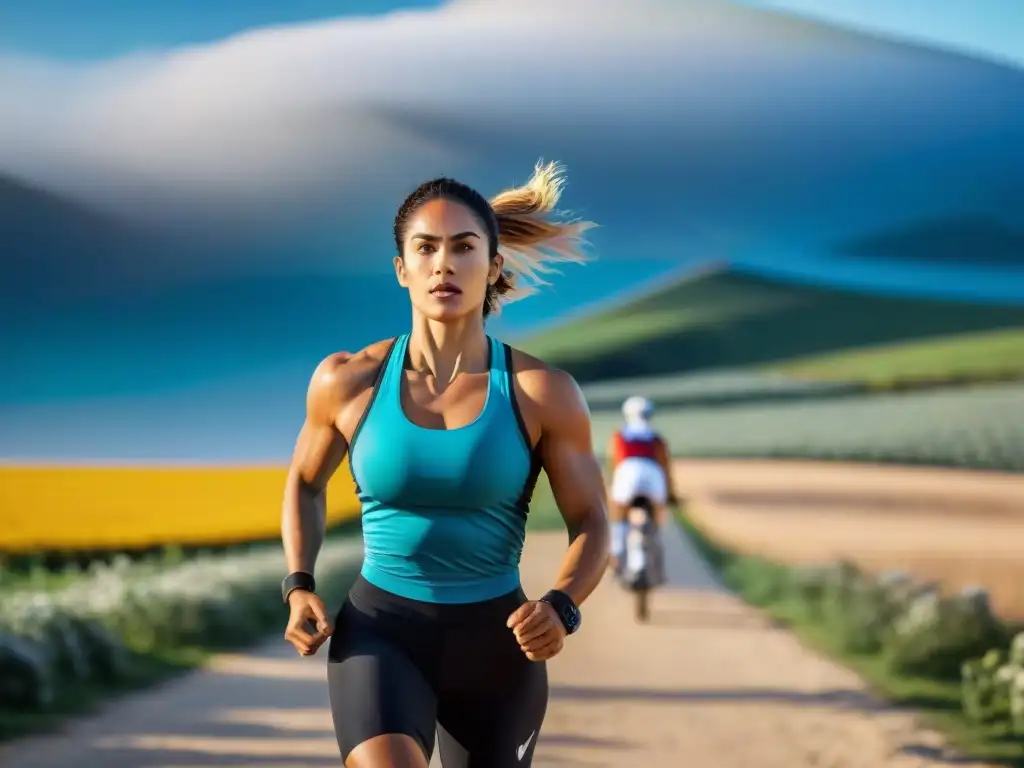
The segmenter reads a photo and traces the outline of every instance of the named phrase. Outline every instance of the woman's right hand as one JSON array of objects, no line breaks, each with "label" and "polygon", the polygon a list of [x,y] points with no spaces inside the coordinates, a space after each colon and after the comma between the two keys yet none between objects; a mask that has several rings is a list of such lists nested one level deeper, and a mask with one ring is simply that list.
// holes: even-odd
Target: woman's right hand
[{"label": "woman's right hand", "polygon": [[323,602],[315,593],[304,590],[293,590],[289,596],[290,616],[284,636],[286,640],[292,644],[301,655],[307,656],[315,654],[321,645],[331,636],[333,629],[327,617],[326,607]]}]

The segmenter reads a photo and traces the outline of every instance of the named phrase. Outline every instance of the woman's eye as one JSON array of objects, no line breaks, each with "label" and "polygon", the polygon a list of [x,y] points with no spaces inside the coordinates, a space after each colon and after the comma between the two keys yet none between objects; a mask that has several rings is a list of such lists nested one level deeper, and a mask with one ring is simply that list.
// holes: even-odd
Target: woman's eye
[{"label": "woman's eye", "polygon": [[469,251],[473,250],[473,246],[469,243],[461,243],[459,246],[459,250],[464,251]]},{"label": "woman's eye", "polygon": [[432,245],[425,243],[418,248],[418,253],[424,254],[431,253],[433,249]]}]

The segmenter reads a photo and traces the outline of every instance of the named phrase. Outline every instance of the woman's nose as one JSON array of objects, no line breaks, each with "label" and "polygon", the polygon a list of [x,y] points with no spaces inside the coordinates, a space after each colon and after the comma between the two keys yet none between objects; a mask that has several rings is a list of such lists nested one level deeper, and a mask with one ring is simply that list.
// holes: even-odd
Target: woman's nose
[{"label": "woman's nose", "polygon": [[435,253],[433,264],[434,274],[452,274],[452,265],[448,248],[442,246]]}]

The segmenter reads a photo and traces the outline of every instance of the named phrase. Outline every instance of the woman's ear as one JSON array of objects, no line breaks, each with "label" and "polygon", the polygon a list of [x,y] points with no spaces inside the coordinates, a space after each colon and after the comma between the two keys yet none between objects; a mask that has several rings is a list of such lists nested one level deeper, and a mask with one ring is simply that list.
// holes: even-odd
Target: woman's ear
[{"label": "woman's ear", "polygon": [[499,252],[492,260],[490,267],[488,279],[489,285],[493,286],[496,285],[503,273],[504,258]]},{"label": "woman's ear", "polygon": [[406,281],[406,275],[404,262],[401,256],[394,256],[393,263],[397,280],[400,286],[404,288],[408,287]]}]

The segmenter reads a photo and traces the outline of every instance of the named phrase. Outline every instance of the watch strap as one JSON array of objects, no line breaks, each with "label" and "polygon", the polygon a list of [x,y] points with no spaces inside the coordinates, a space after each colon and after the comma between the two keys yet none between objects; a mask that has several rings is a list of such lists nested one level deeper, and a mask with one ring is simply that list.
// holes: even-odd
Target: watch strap
[{"label": "watch strap", "polygon": [[285,577],[281,584],[283,602],[287,604],[291,593],[296,590],[302,590],[311,592],[315,592],[315,580],[312,574],[300,571],[292,573]]},{"label": "watch strap", "polygon": [[578,630],[580,625],[580,613],[578,607],[569,595],[560,590],[552,589],[540,598],[540,601],[547,602],[553,606],[567,634],[572,634]]}]

